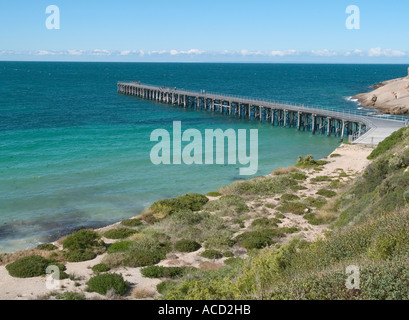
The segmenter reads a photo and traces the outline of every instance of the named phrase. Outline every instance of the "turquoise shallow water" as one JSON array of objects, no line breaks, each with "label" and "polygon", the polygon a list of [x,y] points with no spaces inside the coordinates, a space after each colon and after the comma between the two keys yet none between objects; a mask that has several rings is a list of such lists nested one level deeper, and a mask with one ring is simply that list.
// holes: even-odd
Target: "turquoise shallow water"
[{"label": "turquoise shallow water", "polygon": [[335,65],[184,64],[53,63],[0,62],[0,252],[8,252],[33,246],[39,243],[53,240],[78,228],[103,226],[138,214],[156,200],[191,192],[209,192],[238,179],[240,165],[181,165],[155,166],[150,161],[150,150],[156,144],[150,141],[150,133],[159,127],[171,130],[173,121],[182,121],[182,129],[196,128],[202,132],[206,129],[259,129],[259,169],[256,175],[264,175],[279,167],[294,164],[298,155],[312,154],[317,158],[325,157],[339,145],[338,139],[287,129],[273,127],[269,124],[236,119],[204,112],[198,112],[141,100],[116,94],[117,80],[139,80],[143,82],[197,90],[203,89],[219,92],[285,100],[302,103],[356,109],[356,105],[345,98],[356,93],[368,90],[369,85],[387,79],[402,76],[405,66]]}]

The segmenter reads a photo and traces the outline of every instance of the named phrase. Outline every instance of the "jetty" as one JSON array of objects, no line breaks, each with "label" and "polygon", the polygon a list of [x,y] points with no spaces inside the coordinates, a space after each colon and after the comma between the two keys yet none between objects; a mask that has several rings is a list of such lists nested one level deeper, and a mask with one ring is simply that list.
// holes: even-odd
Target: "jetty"
[{"label": "jetty", "polygon": [[259,121],[266,121],[275,126],[287,127],[329,136],[338,136],[343,142],[346,137],[350,143],[356,143],[376,145],[392,133],[404,126],[409,118],[399,117],[380,117],[376,114],[368,115],[360,110],[350,110],[340,111],[334,108],[320,108],[294,104],[281,103],[266,99],[260,99],[207,92],[203,90],[199,91],[194,91],[162,86],[143,84],[137,80],[133,82],[118,82],[117,87],[118,93],[167,104],[176,105],[181,107],[207,111]]}]

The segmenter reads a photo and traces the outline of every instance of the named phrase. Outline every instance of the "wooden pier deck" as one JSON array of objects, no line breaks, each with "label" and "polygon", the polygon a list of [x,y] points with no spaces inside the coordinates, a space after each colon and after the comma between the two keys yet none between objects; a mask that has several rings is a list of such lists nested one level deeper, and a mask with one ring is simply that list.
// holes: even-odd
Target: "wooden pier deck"
[{"label": "wooden pier deck", "polygon": [[343,141],[347,136],[350,142],[375,145],[406,124],[402,119],[383,119],[372,116],[368,116],[358,112],[342,112],[329,109],[307,107],[302,105],[294,105],[278,103],[272,101],[211,93],[190,91],[144,84],[137,82],[118,82],[118,93],[169,104],[176,105],[186,108],[209,111],[239,117],[244,117],[260,121],[269,121],[273,126],[292,127],[297,129],[321,134],[338,136]]}]

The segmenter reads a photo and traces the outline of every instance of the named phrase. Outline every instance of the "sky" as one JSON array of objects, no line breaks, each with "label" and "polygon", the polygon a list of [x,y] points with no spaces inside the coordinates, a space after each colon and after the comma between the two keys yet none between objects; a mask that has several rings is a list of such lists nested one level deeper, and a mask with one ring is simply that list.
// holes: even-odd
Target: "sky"
[{"label": "sky", "polygon": [[[409,18],[409,1],[405,0],[205,0],[81,0],[0,0],[0,60],[67,61],[182,62],[281,62],[344,63],[409,63]],[[59,10],[59,29],[50,29],[50,22],[56,27],[55,11],[46,12],[46,8],[51,5],[57,6]],[[345,11],[351,4],[360,10]],[[348,28],[346,23],[348,19],[350,23]]]}]

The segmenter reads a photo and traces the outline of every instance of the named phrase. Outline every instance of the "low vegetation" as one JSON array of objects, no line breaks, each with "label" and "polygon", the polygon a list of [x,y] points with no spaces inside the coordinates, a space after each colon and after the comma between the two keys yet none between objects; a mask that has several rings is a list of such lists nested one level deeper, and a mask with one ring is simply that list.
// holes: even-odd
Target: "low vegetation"
[{"label": "low vegetation", "polygon": [[94,259],[97,255],[105,251],[105,245],[100,236],[97,232],[90,230],[80,230],[75,233],[70,235],[62,242],[64,250],[64,255],[68,262],[78,262],[90,260]]},{"label": "low vegetation", "polygon": [[87,292],[96,292],[102,295],[106,295],[109,291],[113,290],[116,295],[122,296],[126,294],[129,289],[129,283],[124,280],[122,275],[113,273],[107,273],[103,274],[100,274],[93,277],[87,282]]},{"label": "low vegetation", "polygon": [[[409,164],[409,133],[404,128],[378,147],[370,156],[376,160],[371,163],[362,177],[358,177],[347,189],[339,194],[332,190],[318,191],[324,197],[311,197],[303,200],[308,206],[322,208],[320,212],[308,213],[303,217],[313,224],[320,224],[335,219],[332,225],[332,231],[324,238],[311,243],[295,239],[289,243],[280,247],[272,246],[274,237],[259,231],[247,231],[235,239],[238,245],[243,245],[247,239],[249,249],[256,248],[246,260],[231,258],[225,261],[226,267],[212,273],[211,277],[205,274],[196,274],[194,279],[185,277],[162,292],[165,299],[280,299],[299,300],[378,299],[409,299],[409,274],[408,270],[409,260],[409,212],[408,208],[409,190],[409,173],[407,169]],[[348,290],[345,285],[346,278],[345,267],[351,264],[360,265],[361,290]],[[308,167],[318,165],[310,159],[300,159],[299,166]],[[284,212],[291,212],[289,204],[295,201],[283,201],[278,209]],[[335,197],[327,202],[328,197]]]},{"label": "low vegetation", "polygon": [[103,236],[109,239],[125,239],[136,233],[137,233],[137,231],[132,229],[120,227],[121,228],[110,229],[112,230],[106,231]]}]

